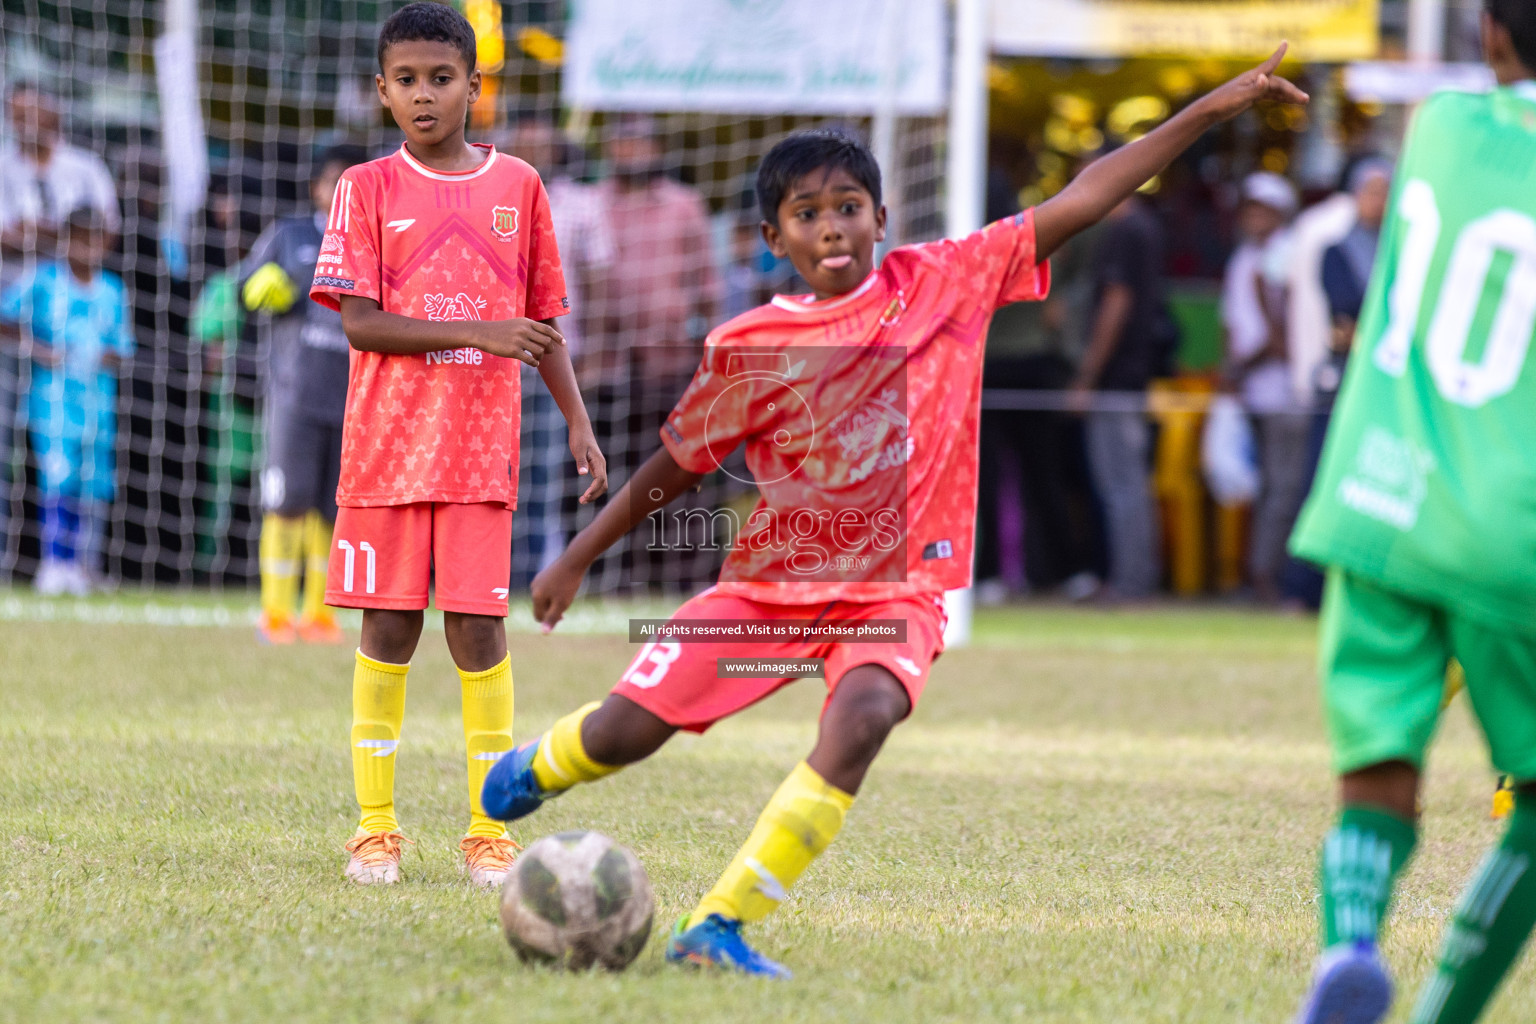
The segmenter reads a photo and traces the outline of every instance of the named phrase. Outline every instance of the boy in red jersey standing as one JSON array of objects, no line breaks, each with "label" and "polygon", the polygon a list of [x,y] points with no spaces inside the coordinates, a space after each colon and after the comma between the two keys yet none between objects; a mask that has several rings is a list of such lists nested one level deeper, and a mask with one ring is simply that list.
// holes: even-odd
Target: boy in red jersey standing
[{"label": "boy in red jersey standing", "polygon": [[[889,733],[914,708],[942,644],[942,591],[968,585],[972,560],[983,339],[993,311],[1003,303],[1044,298],[1050,284],[1045,258],[1071,236],[1104,216],[1213,126],[1266,99],[1304,103],[1306,96],[1274,74],[1284,47],[1263,64],[1197,101],[1156,130],[1087,167],[1065,190],[1040,206],[960,239],[895,249],[876,269],[873,251],[885,232],[879,169],[863,144],[833,131],[797,132],[774,147],[758,169],[757,189],[764,237],[777,256],[789,258],[814,294],[773,300],[712,332],[699,371],[661,431],[662,446],[533,584],[534,612],[547,629],[557,623],[593,559],[651,513],[685,492],[741,444],[763,499],[741,528],[717,585],[686,602],[640,651],[606,701],[580,708],[491,770],[482,797],[487,812],[506,821],[529,814],[553,796],[649,756],[679,729],[700,731],[790,682],[785,673],[753,674],[765,662],[820,658],[829,689],[814,750],[788,775],[718,883],[674,930],[665,955],[670,962],[715,965],[774,978],[789,972],[745,943],[740,927],[767,915],[839,830],[869,767]],[[749,662],[740,676],[721,661],[732,656]]]},{"label": "boy in red jersey standing", "polygon": [[348,170],[341,179],[321,247],[311,297],[340,311],[352,353],[327,604],[365,609],[353,685],[352,757],[361,822],[348,850],[347,877],[361,884],[397,882],[402,838],[393,809],[393,783],[409,663],[420,637],[430,581],[462,683],[471,824],[461,846],[473,885],[500,885],[518,849],[478,803],[482,780],[492,764],[512,747],[513,687],[505,636],[513,507],[516,500],[520,360],[538,367],[567,421],[578,472],[592,477],[582,502],[594,501],[606,491],[606,474],[561,336],[552,321],[569,307],[545,193],[536,172],[520,160],[464,140],[466,115],[481,90],[473,30],[452,7],[414,2],[391,15],[379,34],[377,91],[407,138],[396,154]]}]

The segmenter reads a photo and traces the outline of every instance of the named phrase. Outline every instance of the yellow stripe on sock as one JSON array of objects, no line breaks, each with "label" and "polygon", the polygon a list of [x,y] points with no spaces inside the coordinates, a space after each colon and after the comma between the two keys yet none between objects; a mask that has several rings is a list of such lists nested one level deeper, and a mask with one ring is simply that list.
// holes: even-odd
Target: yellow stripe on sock
[{"label": "yellow stripe on sock", "polygon": [[330,548],[332,541],[332,525],[316,510],[310,510],[303,519],[304,580],[301,607],[301,617],[307,620],[313,620],[321,616],[325,608],[326,581]]},{"label": "yellow stripe on sock", "polygon": [[497,760],[511,751],[514,713],[513,679],[509,657],[505,657],[497,666],[478,672],[459,671],[462,689],[462,703],[471,816],[469,836],[501,837],[507,835],[503,824],[485,815],[481,801],[481,793],[486,775]]},{"label": "yellow stripe on sock", "polygon": [[361,812],[360,827],[370,834],[399,831],[393,800],[394,771],[404,712],[408,666],[385,663],[369,658],[359,650],[356,654],[353,688],[353,722],[351,740],[355,792]]},{"label": "yellow stripe on sock", "polygon": [[620,767],[600,764],[587,755],[581,737],[582,724],[588,716],[601,706],[599,702],[591,702],[557,721],[540,740],[539,750],[532,767],[536,778],[542,788],[548,791],[560,791],[582,782],[590,782],[618,771]]},{"label": "yellow stripe on sock", "polygon": [[804,761],[797,765],[769,801],[748,838],[711,891],[701,901],[690,920],[700,921],[710,914],[745,922],[760,920],[777,907],[810,864],[835,839],[855,798],[828,783]]},{"label": "yellow stripe on sock", "polygon": [[299,518],[281,516],[269,512],[263,518],[258,551],[261,580],[261,603],[263,611],[272,619],[288,620],[293,618],[298,595],[299,578],[302,568],[304,533],[304,521]]}]

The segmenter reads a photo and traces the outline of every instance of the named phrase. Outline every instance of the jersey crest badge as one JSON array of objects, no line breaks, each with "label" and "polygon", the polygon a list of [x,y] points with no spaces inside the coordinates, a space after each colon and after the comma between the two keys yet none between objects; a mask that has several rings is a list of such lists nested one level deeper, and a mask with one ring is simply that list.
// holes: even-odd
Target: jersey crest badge
[{"label": "jersey crest badge", "polygon": [[518,231],[518,211],[516,207],[498,206],[493,207],[492,214],[492,231],[500,241],[511,241]]}]

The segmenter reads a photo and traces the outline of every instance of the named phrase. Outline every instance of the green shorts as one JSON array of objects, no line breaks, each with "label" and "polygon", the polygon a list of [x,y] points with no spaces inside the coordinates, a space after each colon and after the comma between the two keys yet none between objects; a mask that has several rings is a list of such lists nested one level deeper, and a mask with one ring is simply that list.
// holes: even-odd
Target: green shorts
[{"label": "green shorts", "polygon": [[1521,781],[1536,781],[1536,637],[1495,629],[1445,609],[1410,598],[1338,569],[1328,571],[1319,638],[1319,669],[1335,770],[1341,774],[1384,762],[1402,760],[1421,768],[1439,717],[1447,667],[1454,657],[1464,668],[1468,698],[1489,745],[1493,767]]}]

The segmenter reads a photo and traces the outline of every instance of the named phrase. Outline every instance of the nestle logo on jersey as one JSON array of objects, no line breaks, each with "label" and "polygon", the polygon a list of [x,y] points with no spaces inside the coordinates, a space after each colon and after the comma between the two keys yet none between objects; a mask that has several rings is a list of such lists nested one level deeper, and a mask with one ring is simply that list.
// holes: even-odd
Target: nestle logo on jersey
[{"label": "nestle logo on jersey", "polygon": [[344,238],[341,234],[334,232],[327,232],[323,238],[320,250],[321,254],[332,253],[341,254],[344,250]]},{"label": "nestle logo on jersey", "polygon": [[915,448],[914,439],[908,434],[909,422],[904,410],[905,398],[900,389],[887,387],[852,410],[839,414],[829,425],[830,433],[836,441],[843,457],[851,463],[849,482],[857,483],[878,472],[902,466],[911,460]]},{"label": "nestle logo on jersey", "polygon": [[424,296],[424,310],[426,319],[433,321],[479,320],[483,319],[481,314],[488,304],[483,297],[472,298],[462,291],[452,297],[446,294],[428,294]]},{"label": "nestle logo on jersey", "polygon": [[432,352],[426,354],[427,365],[482,365],[484,360],[484,353],[480,350],[472,348],[460,348],[460,349]]}]

